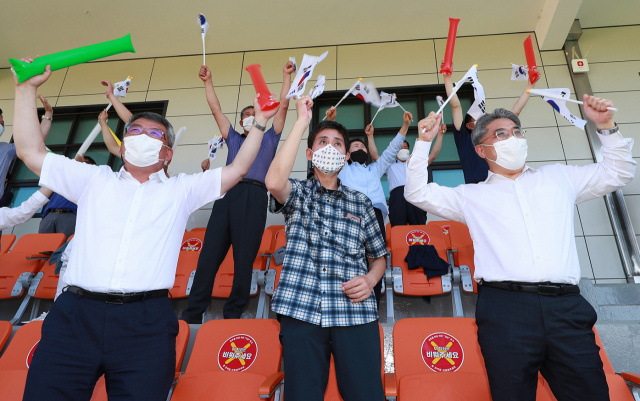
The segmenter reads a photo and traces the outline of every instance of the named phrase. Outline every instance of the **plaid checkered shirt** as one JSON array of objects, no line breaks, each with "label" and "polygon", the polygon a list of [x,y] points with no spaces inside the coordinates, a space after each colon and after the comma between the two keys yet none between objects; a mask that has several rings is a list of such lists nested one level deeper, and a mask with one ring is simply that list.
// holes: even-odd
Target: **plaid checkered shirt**
[{"label": "plaid checkered shirt", "polygon": [[280,205],[271,195],[270,210],[274,213],[283,213],[285,217],[287,245],[280,279],[272,300],[272,310],[277,313],[324,327],[360,325],[377,320],[378,316],[374,293],[363,302],[353,303],[342,289],[342,284],[358,276],[368,274],[368,258],[374,259],[386,255],[386,245],[378,225],[371,201],[363,194],[339,183],[339,188],[333,192],[327,190],[314,178],[303,181],[290,179],[291,192],[284,205]]}]

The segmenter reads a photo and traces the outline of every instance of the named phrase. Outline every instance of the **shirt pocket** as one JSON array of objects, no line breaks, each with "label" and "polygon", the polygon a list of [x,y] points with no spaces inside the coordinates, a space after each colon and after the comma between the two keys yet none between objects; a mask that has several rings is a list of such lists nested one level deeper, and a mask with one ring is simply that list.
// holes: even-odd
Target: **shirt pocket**
[{"label": "shirt pocket", "polygon": [[342,246],[346,249],[354,249],[363,248],[364,240],[363,241],[364,236],[362,223],[352,218],[344,217],[340,220],[337,229],[337,240],[340,242],[337,244]]}]

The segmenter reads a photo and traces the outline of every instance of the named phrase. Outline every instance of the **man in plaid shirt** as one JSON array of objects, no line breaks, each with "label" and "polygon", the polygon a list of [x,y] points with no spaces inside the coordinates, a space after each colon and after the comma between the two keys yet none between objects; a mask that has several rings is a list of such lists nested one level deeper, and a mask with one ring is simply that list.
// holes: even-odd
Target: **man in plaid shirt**
[{"label": "man in plaid shirt", "polygon": [[384,400],[384,395],[381,377],[381,359],[377,309],[373,289],[384,273],[386,246],[377,223],[372,203],[367,196],[341,184],[337,177],[348,156],[349,141],[346,129],[339,123],[328,121],[318,124],[309,135],[306,156],[314,164],[314,177],[304,181],[289,179],[301,139],[310,122],[312,100],[306,95],[296,105],[298,117],[293,129],[271,164],[265,182],[271,194],[270,210],[284,214],[286,223],[287,248],[279,284],[273,297],[272,308],[278,314],[281,325],[280,338],[283,347],[287,385],[284,393],[285,401],[298,400],[323,400],[329,374],[330,356],[334,356],[338,386],[343,400]]}]

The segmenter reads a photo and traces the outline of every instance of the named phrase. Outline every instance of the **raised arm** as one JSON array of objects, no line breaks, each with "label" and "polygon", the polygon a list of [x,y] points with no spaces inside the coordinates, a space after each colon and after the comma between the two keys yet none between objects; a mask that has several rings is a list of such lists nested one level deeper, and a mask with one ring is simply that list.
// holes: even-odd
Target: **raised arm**
[{"label": "raised arm", "polygon": [[[38,119],[36,100],[36,93],[38,87],[48,80],[51,74],[50,66],[47,66],[43,74],[37,75],[22,83],[18,83],[17,76],[13,75],[16,87],[15,94],[15,104],[13,134],[17,155],[31,171],[40,176],[43,160],[47,154],[41,129]],[[33,62],[33,58],[26,58],[21,60],[29,63]]]},{"label": "raised arm", "polygon": [[291,75],[295,69],[292,61],[288,61],[283,69],[283,82],[280,95],[280,107],[278,113],[275,115],[273,124],[276,135],[282,132],[285,123],[289,105],[289,99],[286,98],[287,93],[288,93],[291,86]]},{"label": "raised arm", "polygon": [[291,132],[274,158],[266,175],[265,183],[269,191],[279,203],[284,204],[288,198],[291,191],[291,184],[289,181],[289,177],[293,168],[298,150],[304,133],[309,125],[311,117],[311,109],[313,105],[312,99],[308,96],[304,96],[296,103],[297,115],[297,120]]},{"label": "raised arm", "polygon": [[106,110],[103,110],[100,114],[98,120],[101,127],[102,135],[104,141],[110,153],[119,158],[121,157],[120,151],[120,147],[111,133],[111,131],[107,123],[108,114]]},{"label": "raised arm", "polygon": [[107,86],[107,90],[105,93],[106,96],[112,104],[118,115],[123,122],[128,122],[133,114],[123,105],[119,98],[114,95],[113,87],[110,81],[103,81],[100,83],[104,86]]},{"label": "raised arm", "polygon": [[[238,183],[248,172],[256,157],[260,148],[264,135],[264,131],[260,130],[254,125],[250,131],[232,163],[222,168],[222,172],[221,193],[225,193]],[[263,112],[260,108],[258,100],[259,94],[254,98],[255,122],[262,126],[266,126],[267,122],[276,114],[279,108]]]},{"label": "raised arm", "polygon": [[220,103],[213,86],[211,72],[205,64],[200,68],[199,77],[204,83],[207,102],[215,119],[221,134],[225,140],[227,138],[231,123],[226,115],[223,114]]},{"label": "raised arm", "polygon": [[369,153],[371,157],[374,162],[378,160],[381,157],[378,153],[377,147],[373,136],[374,132],[374,129],[371,123],[365,128],[365,133],[367,137],[368,141],[368,145]]},{"label": "raised arm", "polygon": [[[451,107],[452,111],[453,123],[456,129],[456,130],[460,130],[464,120],[464,114],[462,110],[461,104],[456,93],[451,99],[449,103]],[[443,74],[444,81],[447,94],[447,96],[450,96],[453,90],[453,84],[452,80],[451,75]]]},{"label": "raised arm", "polygon": [[533,89],[535,86],[535,81],[532,85],[529,80],[528,82],[527,80],[527,85],[524,92],[521,95],[517,101],[514,105],[511,111],[515,114],[519,116],[519,115],[527,103],[530,97],[528,90]]},{"label": "raised arm", "polygon": [[431,165],[433,162],[437,157],[438,156],[441,149],[443,137],[445,132],[446,132],[447,128],[446,124],[442,123],[441,125],[440,123],[440,129],[434,144],[433,145],[429,154],[428,165]]},{"label": "raised arm", "polygon": [[40,125],[42,136],[45,141],[50,131],[52,123],[53,109],[46,98],[41,95],[37,95],[43,105],[45,111],[44,116],[49,118],[42,118]]},{"label": "raised arm", "polygon": [[393,163],[395,163],[396,157],[404,142],[410,124],[413,117],[410,112],[405,112],[403,115],[403,124],[397,136],[390,143],[376,163],[371,165],[378,170],[378,174],[381,178]]}]

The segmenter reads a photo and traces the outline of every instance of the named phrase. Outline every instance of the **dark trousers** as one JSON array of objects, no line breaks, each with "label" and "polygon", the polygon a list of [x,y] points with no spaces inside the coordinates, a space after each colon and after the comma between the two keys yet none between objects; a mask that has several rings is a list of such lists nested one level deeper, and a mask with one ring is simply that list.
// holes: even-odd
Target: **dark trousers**
[{"label": "dark trousers", "polygon": [[390,194],[389,203],[389,215],[391,227],[402,225],[426,225],[427,213],[423,210],[406,201],[404,197],[404,186],[400,186],[393,189]]},{"label": "dark trousers", "polygon": [[507,400],[534,401],[536,397],[537,380],[539,371],[548,383],[558,401],[573,400],[609,400],[608,388],[599,351],[592,328],[598,317],[592,306],[580,294],[575,294],[556,297],[482,287],[477,301],[476,316],[478,340],[483,355],[493,401]]},{"label": "dark trousers", "polygon": [[329,375],[331,354],[334,356],[337,382],[340,394],[345,401],[380,401],[385,400],[381,377],[380,335],[377,321],[361,325],[353,326],[323,327],[281,315],[279,318],[281,326],[280,333],[280,341],[283,347],[284,369],[286,380],[284,395],[284,401],[323,401]]},{"label": "dark trousers", "polygon": [[[380,209],[374,207],[376,217],[383,239],[386,245],[386,227],[384,221],[384,215]],[[384,276],[374,287],[374,292],[378,309],[379,309],[380,305],[381,294],[382,284],[382,280],[384,280]]]},{"label": "dark trousers", "polygon": [[38,233],[63,233],[68,238],[75,233],[76,221],[76,214],[72,213],[59,213],[49,212],[40,222]]},{"label": "dark trousers", "polygon": [[164,401],[172,384],[175,370],[175,340],[179,330],[178,322],[169,299],[161,297],[120,305],[109,304],[84,298],[69,292],[63,292],[53,305],[42,326],[42,338],[34,354],[27,378],[23,401],[90,400],[96,382],[101,375],[105,374],[107,394],[110,400],[151,400]]},{"label": "dark trousers", "polygon": [[215,277],[221,264],[226,256],[231,245],[233,245],[234,275],[231,293],[223,308],[223,316],[227,319],[236,319],[241,317],[243,311],[249,300],[253,265],[259,249],[265,227],[267,212],[267,193],[264,188],[248,183],[239,183],[226,193],[225,197],[215,202],[207,228],[194,280],[188,302],[188,308],[181,314],[184,319],[193,324],[201,323],[203,314],[210,303]]}]

